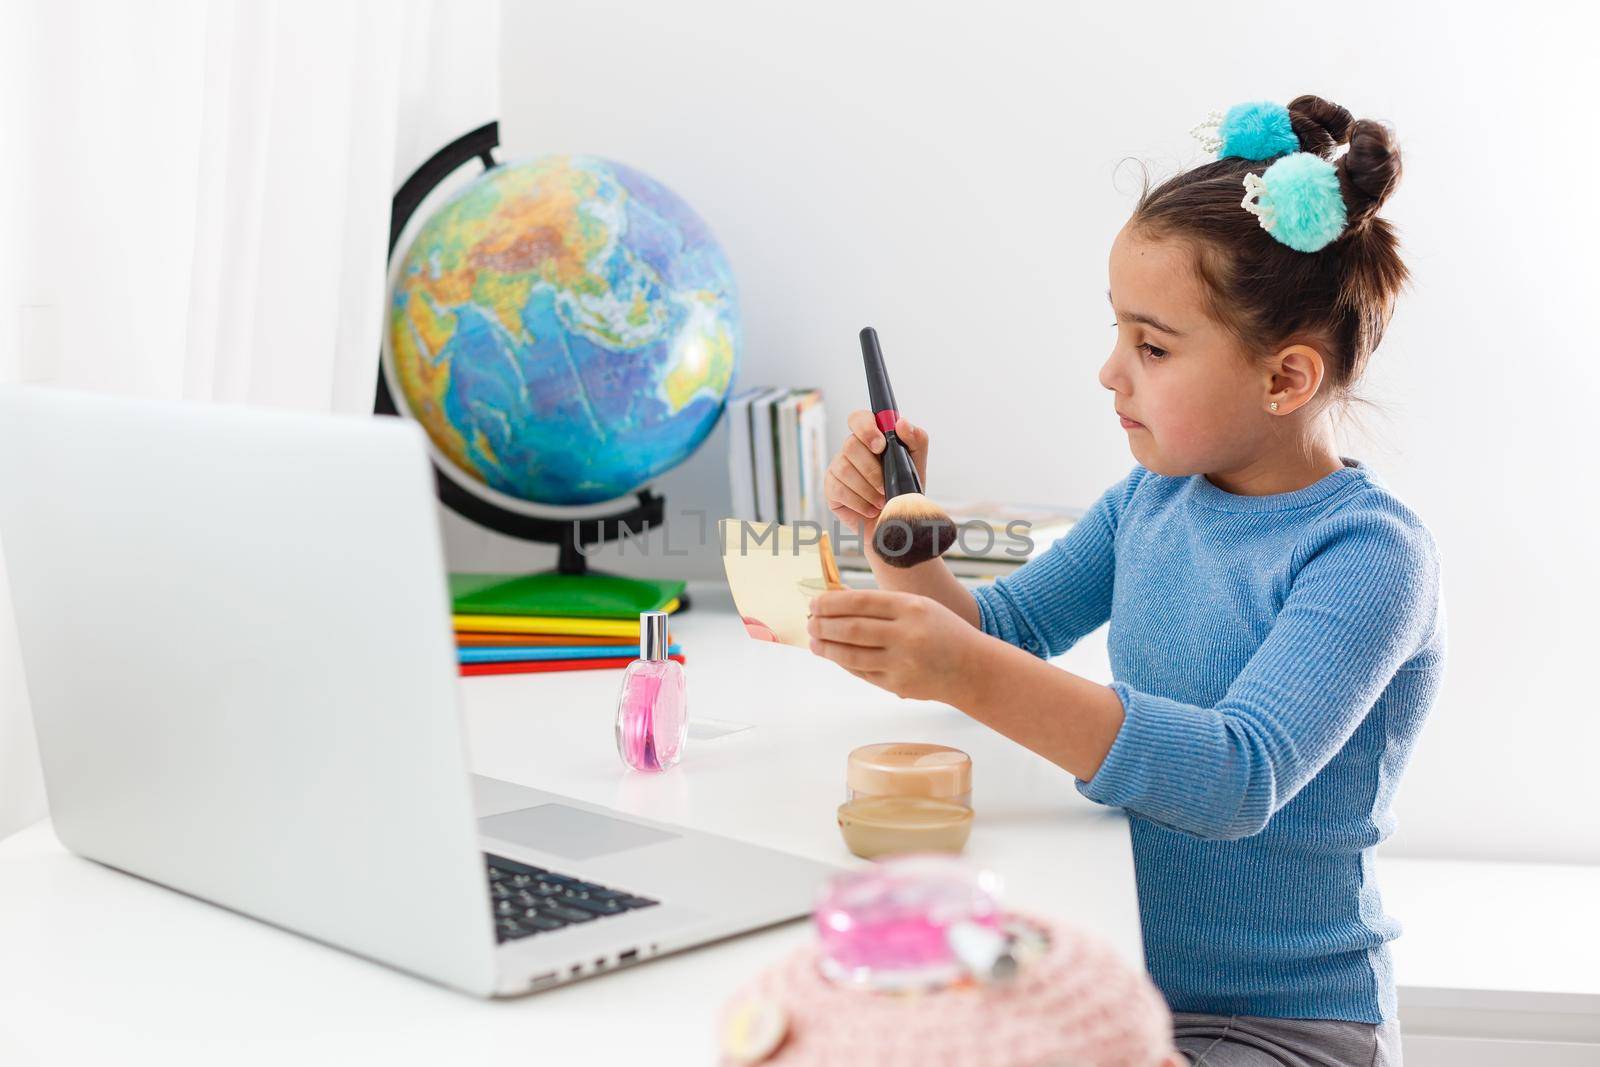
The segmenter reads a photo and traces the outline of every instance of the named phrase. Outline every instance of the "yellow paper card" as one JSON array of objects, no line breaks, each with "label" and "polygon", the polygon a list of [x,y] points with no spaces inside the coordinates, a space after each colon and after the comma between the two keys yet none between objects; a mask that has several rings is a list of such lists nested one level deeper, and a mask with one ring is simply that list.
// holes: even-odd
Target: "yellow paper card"
[{"label": "yellow paper card", "polygon": [[816,528],[723,519],[719,523],[723,562],[734,603],[751,638],[808,648],[807,619],[811,599],[826,588],[840,588],[827,533]]}]

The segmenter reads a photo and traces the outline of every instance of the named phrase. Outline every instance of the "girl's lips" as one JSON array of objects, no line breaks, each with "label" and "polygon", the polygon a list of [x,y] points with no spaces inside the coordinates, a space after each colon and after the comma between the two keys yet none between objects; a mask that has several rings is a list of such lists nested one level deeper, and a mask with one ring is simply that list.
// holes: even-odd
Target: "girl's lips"
[{"label": "girl's lips", "polygon": [[1139,423],[1124,416],[1119,416],[1121,425],[1124,429],[1143,428],[1143,424]]}]

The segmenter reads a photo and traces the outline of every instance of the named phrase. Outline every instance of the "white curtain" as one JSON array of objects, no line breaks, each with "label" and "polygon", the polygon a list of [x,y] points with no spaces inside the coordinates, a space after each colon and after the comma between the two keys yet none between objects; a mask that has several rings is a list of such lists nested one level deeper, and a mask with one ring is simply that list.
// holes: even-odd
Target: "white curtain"
[{"label": "white curtain", "polygon": [[[0,381],[33,381],[134,395],[358,412],[371,410],[382,314],[390,198],[399,181],[435,147],[496,115],[498,5],[491,0],[448,4],[434,0],[95,2],[37,1],[0,12],[0,169]],[[44,800],[4,567],[0,561],[0,837],[44,815]]]}]

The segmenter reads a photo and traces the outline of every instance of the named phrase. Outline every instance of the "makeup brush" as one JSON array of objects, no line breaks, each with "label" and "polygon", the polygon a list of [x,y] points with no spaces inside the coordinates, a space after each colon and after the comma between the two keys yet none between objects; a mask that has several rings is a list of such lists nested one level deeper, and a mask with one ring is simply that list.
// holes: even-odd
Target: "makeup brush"
[{"label": "makeup brush", "polygon": [[821,532],[818,546],[823,571],[825,588],[831,590],[842,590],[847,588],[843,582],[831,545],[829,534],[825,530]]},{"label": "makeup brush", "polygon": [[893,429],[899,416],[875,330],[871,326],[861,329],[860,336],[871,407],[878,427],[887,440],[881,456],[886,502],[878,517],[873,544],[882,559],[894,566],[907,568],[942,555],[956,540],[956,527],[948,515],[922,493],[922,485],[908,450]]}]

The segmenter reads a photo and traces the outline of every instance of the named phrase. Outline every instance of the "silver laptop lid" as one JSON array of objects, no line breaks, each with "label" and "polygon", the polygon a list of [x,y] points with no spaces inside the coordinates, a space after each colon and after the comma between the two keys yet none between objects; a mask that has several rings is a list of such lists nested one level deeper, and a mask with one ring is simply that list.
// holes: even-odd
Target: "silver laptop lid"
[{"label": "silver laptop lid", "polygon": [[455,660],[429,464],[422,431],[405,421],[121,399],[28,387],[0,388],[0,531],[55,830],[79,854],[477,995],[494,989],[494,943],[455,695]]}]

